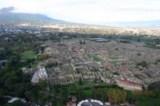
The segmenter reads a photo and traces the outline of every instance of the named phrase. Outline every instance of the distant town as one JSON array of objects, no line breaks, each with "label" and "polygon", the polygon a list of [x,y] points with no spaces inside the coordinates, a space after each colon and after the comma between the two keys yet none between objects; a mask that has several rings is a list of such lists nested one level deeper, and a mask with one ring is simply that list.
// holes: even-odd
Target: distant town
[{"label": "distant town", "polygon": [[[27,25],[19,26],[0,25],[0,69],[5,72],[5,70],[15,67],[16,70],[20,70],[23,75],[31,76],[27,78],[27,82],[29,80],[31,85],[35,86],[37,84],[44,82],[41,86],[43,90],[39,91],[45,95],[49,95],[55,87],[55,91],[57,90],[59,86],[69,86],[75,84],[82,84],[81,86],[85,85],[92,88],[93,85],[97,87],[106,86],[115,86],[121,89],[131,92],[142,92],[145,90],[149,89],[150,85],[156,82],[160,82],[160,41],[159,34],[158,30],[151,29],[147,29],[147,33],[145,28],[141,30],[132,28],[127,28],[122,30],[121,28],[106,28],[101,26],[95,26],[87,27],[87,25],[80,25],[82,26],[74,25],[73,26],[67,25],[53,26],[49,28],[45,26],[46,27],[25,26]],[[95,106],[111,106],[112,102],[106,102],[102,98],[101,101],[95,99],[99,98],[91,99],[89,95],[89,99],[83,97],[81,102],[77,103],[77,106],[93,106],[89,103],[98,104],[100,105],[92,105]],[[70,96],[71,103],[66,106],[76,106],[76,102],[78,99],[77,95],[74,95],[74,92],[70,92]],[[61,106],[59,105],[54,105],[50,102],[53,100],[44,102],[45,106]],[[33,98],[32,102],[28,102],[27,104],[38,105]],[[31,94],[21,94],[29,99]],[[54,98],[59,98],[59,95],[53,94]],[[4,88],[7,88],[9,92],[10,87],[4,85]],[[123,103],[125,106],[124,102],[120,101],[119,103]],[[71,105],[74,101],[75,105]],[[15,96],[19,96],[16,93]],[[11,66],[9,65],[11,62]],[[88,85],[85,83],[89,83]]]}]

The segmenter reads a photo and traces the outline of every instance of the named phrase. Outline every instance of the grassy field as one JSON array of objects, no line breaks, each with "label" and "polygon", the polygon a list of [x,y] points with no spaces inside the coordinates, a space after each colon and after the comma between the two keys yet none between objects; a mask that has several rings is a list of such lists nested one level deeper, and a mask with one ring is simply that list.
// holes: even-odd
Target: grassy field
[{"label": "grassy field", "polygon": [[120,58],[116,56],[111,56],[110,59],[112,59],[114,61],[118,60]]},{"label": "grassy field", "polygon": [[35,55],[36,55],[33,51],[29,50],[31,51],[26,51],[22,53],[22,57],[20,58],[25,59],[35,59]]},{"label": "grassy field", "polygon": [[88,57],[93,59],[94,61],[99,62],[102,60],[100,56],[99,55],[91,54],[87,54]]}]

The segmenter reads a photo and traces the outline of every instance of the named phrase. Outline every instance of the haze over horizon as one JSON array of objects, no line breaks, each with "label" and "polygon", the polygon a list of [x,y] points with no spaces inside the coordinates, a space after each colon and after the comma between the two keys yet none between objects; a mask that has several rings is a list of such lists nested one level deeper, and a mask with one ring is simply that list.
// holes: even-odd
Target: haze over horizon
[{"label": "haze over horizon", "polygon": [[[65,21],[81,23],[94,24],[98,24],[100,25],[108,23],[117,22],[128,22],[141,21],[145,21],[160,20],[160,9],[159,4],[160,6],[160,1],[158,0],[117,0],[67,0],[18,0],[0,0],[0,8],[9,7],[15,7],[14,12],[36,13],[43,14],[55,19],[65,20]],[[13,10],[13,8],[10,9]]]}]

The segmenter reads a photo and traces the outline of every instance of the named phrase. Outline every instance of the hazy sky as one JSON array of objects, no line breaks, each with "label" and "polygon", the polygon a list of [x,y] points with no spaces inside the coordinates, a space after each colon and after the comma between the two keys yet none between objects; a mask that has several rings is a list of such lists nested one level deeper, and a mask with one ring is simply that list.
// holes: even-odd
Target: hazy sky
[{"label": "hazy sky", "polygon": [[160,20],[160,0],[0,0],[0,8],[12,6],[16,8],[15,11],[18,12],[39,13],[44,14],[53,18],[58,19],[75,22],[87,23],[96,24],[100,24],[109,22],[122,21],[131,21],[152,20]]}]

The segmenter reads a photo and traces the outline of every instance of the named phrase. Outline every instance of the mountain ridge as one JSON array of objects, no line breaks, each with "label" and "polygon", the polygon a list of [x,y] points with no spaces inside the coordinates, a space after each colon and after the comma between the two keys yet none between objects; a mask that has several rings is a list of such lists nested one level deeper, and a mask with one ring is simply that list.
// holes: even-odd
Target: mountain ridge
[{"label": "mountain ridge", "polygon": [[51,23],[65,23],[65,21],[60,20],[51,18],[41,14],[37,14],[25,13],[20,13],[8,12],[6,13],[0,13],[0,24],[15,24],[30,23],[44,24]]},{"label": "mountain ridge", "polygon": [[[69,22],[57,19],[52,18],[42,14],[25,13],[12,12],[16,9],[13,7],[4,7],[6,8],[1,8],[0,11],[0,24],[15,25],[27,24],[31,25],[35,25],[50,24],[75,24],[79,25],[84,23],[73,22]],[[142,21],[126,22],[106,22],[99,24],[95,24],[98,25],[102,26],[105,25],[103,26],[125,27],[148,27],[159,28],[160,26],[160,20],[149,20],[147,21]],[[92,24],[86,24],[89,25],[94,25]]]}]

